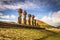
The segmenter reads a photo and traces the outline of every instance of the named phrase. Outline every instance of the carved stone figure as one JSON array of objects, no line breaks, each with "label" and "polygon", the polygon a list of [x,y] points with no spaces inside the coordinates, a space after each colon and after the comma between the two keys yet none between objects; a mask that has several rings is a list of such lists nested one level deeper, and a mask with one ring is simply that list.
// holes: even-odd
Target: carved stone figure
[{"label": "carved stone figure", "polygon": [[24,12],[24,17],[23,21],[24,19],[24,24],[26,24],[26,17],[27,13],[25,9]]},{"label": "carved stone figure", "polygon": [[32,16],[32,24],[34,27],[34,20],[35,16],[33,14]]},{"label": "carved stone figure", "polygon": [[22,9],[18,9],[18,23],[21,24],[22,22],[22,17],[21,19],[22,15]]},{"label": "carved stone figure", "polygon": [[35,21],[35,27],[36,25],[36,19],[34,19]]},{"label": "carved stone figure", "polygon": [[28,14],[28,24],[31,25],[31,14]]}]

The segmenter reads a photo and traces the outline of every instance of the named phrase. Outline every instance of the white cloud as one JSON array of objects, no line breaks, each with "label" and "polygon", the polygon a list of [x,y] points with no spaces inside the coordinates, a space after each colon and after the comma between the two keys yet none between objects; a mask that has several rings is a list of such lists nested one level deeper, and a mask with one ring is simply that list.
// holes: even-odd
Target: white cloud
[{"label": "white cloud", "polygon": [[15,10],[20,8],[25,9],[31,9],[38,8],[40,7],[32,2],[27,2],[23,3],[23,4],[19,2],[10,4],[5,4],[2,2],[4,1],[0,2],[0,11],[6,10],[7,9],[11,9]]},{"label": "white cloud", "polygon": [[11,18],[14,19],[17,17],[15,15],[11,15]]},{"label": "white cloud", "polygon": [[[0,21],[12,22],[17,22],[17,17],[14,15],[1,15],[0,17]],[[2,19],[1,20],[1,18],[2,18]]]},{"label": "white cloud", "polygon": [[7,19],[15,19],[17,17],[14,15],[1,15],[0,18]]},{"label": "white cloud", "polygon": [[0,19],[0,21],[6,21],[11,22],[11,20],[8,20]]},{"label": "white cloud", "polygon": [[18,21],[6,19],[0,19],[0,21],[11,22],[16,22]]},{"label": "white cloud", "polygon": [[2,16],[4,14],[0,12],[0,16]]},{"label": "white cloud", "polygon": [[56,12],[55,11],[52,15],[53,21],[57,23],[60,23],[60,11]]},{"label": "white cloud", "polygon": [[50,13],[48,16],[44,16],[41,20],[48,24],[49,24],[53,26],[60,26],[60,11],[56,11],[58,12],[52,12],[51,16]]},{"label": "white cloud", "polygon": [[4,15],[4,14],[0,12],[0,21],[5,21],[12,22],[16,22],[17,21],[16,17],[17,18],[16,16],[12,14],[13,15]]}]

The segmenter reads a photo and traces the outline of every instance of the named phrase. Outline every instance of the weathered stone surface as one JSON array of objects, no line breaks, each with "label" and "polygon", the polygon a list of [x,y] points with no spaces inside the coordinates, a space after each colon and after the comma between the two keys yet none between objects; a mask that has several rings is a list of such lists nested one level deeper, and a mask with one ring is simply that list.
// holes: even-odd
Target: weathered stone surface
[{"label": "weathered stone surface", "polygon": [[35,23],[35,27],[36,25],[36,19],[34,19]]},{"label": "weathered stone surface", "polygon": [[24,24],[26,24],[26,17],[27,13],[25,9],[24,12],[24,16],[23,21],[24,19]]},{"label": "weathered stone surface", "polygon": [[28,14],[28,24],[31,25],[31,14]]},{"label": "weathered stone surface", "polygon": [[18,9],[18,13],[21,14],[22,13],[22,9],[20,9],[22,8]]},{"label": "weathered stone surface", "polygon": [[34,25],[34,20],[35,16],[33,14],[32,16],[32,25]]},{"label": "weathered stone surface", "polygon": [[22,20],[21,22],[22,18],[21,19],[22,15],[22,9],[18,9],[18,16],[19,14],[18,19],[18,23],[21,24]]}]

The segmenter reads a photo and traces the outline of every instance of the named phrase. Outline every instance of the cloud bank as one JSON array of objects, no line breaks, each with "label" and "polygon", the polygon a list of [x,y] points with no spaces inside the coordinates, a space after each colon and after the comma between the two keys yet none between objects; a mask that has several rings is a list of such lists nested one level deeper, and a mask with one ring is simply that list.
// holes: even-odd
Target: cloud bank
[{"label": "cloud bank", "polygon": [[[42,8],[42,9],[46,7],[48,9],[52,9],[52,8],[56,10],[59,10],[60,8],[60,0],[0,0],[0,11],[8,9],[14,9],[14,10],[19,8],[28,9],[29,9]],[[56,8],[58,9],[55,9]]]},{"label": "cloud bank", "polygon": [[20,8],[25,9],[31,9],[38,8],[40,7],[32,2],[28,2],[30,1],[26,2],[25,2],[21,0],[22,1],[16,0],[0,0],[0,11],[2,11],[8,9],[15,10]]},{"label": "cloud bank", "polygon": [[60,11],[56,11],[58,12],[53,12],[49,15],[48,16],[44,16],[41,20],[48,24],[52,25],[53,26],[57,26],[55,27],[60,26]]},{"label": "cloud bank", "polygon": [[17,17],[14,15],[5,15],[2,13],[0,13],[0,18],[7,19],[15,19]]},{"label": "cloud bank", "polygon": [[5,15],[2,13],[0,13],[0,21],[6,21],[13,22],[17,22],[17,19],[16,21],[17,17],[14,15]]}]

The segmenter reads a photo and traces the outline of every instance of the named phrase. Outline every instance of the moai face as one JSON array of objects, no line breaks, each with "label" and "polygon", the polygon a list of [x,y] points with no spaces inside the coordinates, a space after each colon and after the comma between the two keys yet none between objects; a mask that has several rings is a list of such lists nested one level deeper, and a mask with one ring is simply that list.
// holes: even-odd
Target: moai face
[{"label": "moai face", "polygon": [[32,18],[35,18],[34,14],[33,16],[32,14]]},{"label": "moai face", "polygon": [[18,14],[21,15],[22,15],[22,9],[18,9]]},{"label": "moai face", "polygon": [[28,14],[28,17],[31,17],[31,14]]},{"label": "moai face", "polygon": [[24,15],[27,15],[27,13],[25,9],[24,11]]}]

